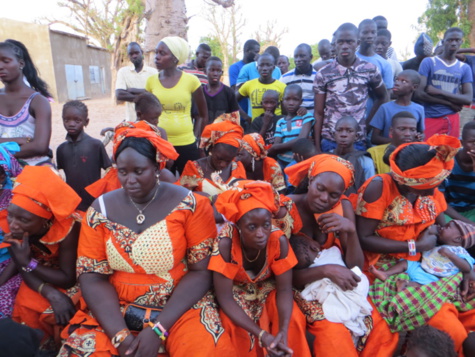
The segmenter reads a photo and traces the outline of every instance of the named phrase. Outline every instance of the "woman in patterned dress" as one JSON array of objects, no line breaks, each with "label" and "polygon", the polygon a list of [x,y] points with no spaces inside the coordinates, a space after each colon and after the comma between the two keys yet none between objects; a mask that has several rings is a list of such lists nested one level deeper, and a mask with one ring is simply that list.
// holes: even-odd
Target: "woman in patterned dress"
[{"label": "woman in patterned dress", "polygon": [[[223,330],[213,297],[210,293],[211,275],[207,267],[216,233],[215,224],[205,224],[213,221],[213,212],[208,200],[177,185],[156,181],[167,159],[175,159],[177,154],[172,145],[158,136],[154,131],[135,128],[133,123],[124,123],[123,127],[116,130],[114,141],[114,155],[120,180],[123,187],[99,197],[89,209],[83,221],[78,252],[77,271],[83,294],[82,308],[73,318],[62,334],[66,341],[61,350],[60,356],[114,356],[139,355],[145,357],[155,357],[164,346],[170,357],[196,355],[197,351],[204,356],[236,356],[229,337]],[[162,309],[156,317],[153,312],[148,319],[146,312],[149,308]],[[127,316],[134,310],[139,319],[129,320]]]}]

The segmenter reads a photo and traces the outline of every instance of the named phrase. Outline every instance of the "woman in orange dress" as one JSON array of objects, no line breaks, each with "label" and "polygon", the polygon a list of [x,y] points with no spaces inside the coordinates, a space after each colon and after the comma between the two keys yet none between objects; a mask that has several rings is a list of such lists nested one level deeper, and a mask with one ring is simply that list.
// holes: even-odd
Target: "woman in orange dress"
[{"label": "woman in orange dress", "polygon": [[190,190],[203,193],[207,196],[215,196],[227,189],[227,184],[235,179],[246,179],[246,172],[242,163],[234,161],[240,147],[243,134],[243,128],[233,120],[224,120],[226,121],[216,122],[206,126],[201,136],[201,142],[200,146],[209,152],[209,156],[200,159],[195,161],[188,161],[180,178],[179,183]]},{"label": "woman in orange dress", "polygon": [[267,156],[267,152],[264,141],[261,135],[257,133],[251,133],[244,136],[241,143],[241,148],[238,153],[236,159],[242,163],[246,170],[247,179],[265,181],[271,183],[276,191],[280,193],[285,193],[286,187],[282,170],[276,160]]},{"label": "woman in orange dress", "polygon": [[[350,269],[356,266],[362,269],[363,265],[363,253],[356,234],[354,213],[351,204],[342,193],[353,183],[353,167],[349,162],[334,155],[326,154],[320,154],[290,167],[285,170],[291,184],[298,188],[294,194],[288,196],[296,203],[303,225],[300,234],[310,237],[318,243],[323,250],[334,246],[340,247],[346,267],[332,264],[303,269],[294,269],[294,286],[299,289],[316,280],[327,278],[344,290],[353,290],[361,279]],[[324,356],[391,356],[397,344],[397,339],[390,333],[385,321],[380,318],[377,313],[366,317],[365,322],[368,327],[366,333],[354,342],[353,337],[344,324],[331,322],[325,318],[321,304],[316,301],[307,301],[302,298],[300,293],[296,293],[295,297],[299,306],[307,318],[307,328],[310,333],[315,336],[314,347],[314,354],[319,357]]]},{"label": "woman in orange dress", "polygon": [[10,244],[9,251],[13,261],[23,280],[15,300],[12,318],[16,321],[41,330],[45,333],[42,349],[55,351],[59,346],[54,345],[55,326],[66,325],[75,312],[74,304],[71,298],[77,295],[75,264],[79,231],[79,225],[73,216],[75,210],[81,199],[50,167],[26,166],[16,180],[11,203],[7,210],[8,214],[7,219],[9,231],[6,235],[4,241]]},{"label": "woman in orange dress", "polygon": [[[434,223],[445,224],[444,212],[447,206],[444,196],[437,188],[450,173],[454,164],[453,158],[461,146],[458,139],[444,135],[435,135],[426,142],[402,144],[390,156],[390,173],[375,176],[360,188],[356,208],[358,233],[365,252],[366,268],[373,265],[377,268],[394,263],[400,259],[419,260],[422,252],[432,249],[436,245],[437,237],[429,229]],[[475,330],[475,310],[464,312],[453,304],[434,301],[438,296],[430,298],[422,296],[421,310],[428,308],[424,322],[448,333],[454,339],[456,350],[462,353],[462,345],[469,331]],[[419,288],[411,288],[418,294],[426,289],[424,286]],[[450,293],[447,286],[440,295],[445,296]],[[410,305],[416,304],[416,299]]]},{"label": "woman in orange dress", "polygon": [[221,316],[226,330],[230,333],[232,341],[241,356],[265,356],[264,348],[271,355],[290,356],[293,350],[294,356],[310,356],[305,337],[305,319],[293,302],[292,285],[292,268],[297,262],[288,240],[281,231],[272,227],[271,220],[272,216],[279,208],[279,198],[270,184],[260,181],[241,181],[240,185],[219,195],[215,204],[216,209],[225,216],[228,221],[222,229],[215,244],[209,268],[214,271],[214,284],[221,311]]},{"label": "woman in orange dress", "polygon": [[62,337],[66,339],[59,356],[132,356],[155,357],[164,348],[170,357],[195,355],[198,349],[203,356],[235,355],[229,337],[222,328],[215,302],[209,291],[211,286],[211,274],[207,268],[216,231],[215,224],[202,224],[213,221],[213,212],[208,200],[177,185],[157,181],[159,174],[167,159],[175,159],[177,154],[172,145],[156,135],[153,131],[136,128],[132,125],[116,131],[114,141],[114,156],[122,188],[101,196],[92,204],[83,220],[78,251],[77,270],[84,298],[81,302],[81,309],[71,320]]}]

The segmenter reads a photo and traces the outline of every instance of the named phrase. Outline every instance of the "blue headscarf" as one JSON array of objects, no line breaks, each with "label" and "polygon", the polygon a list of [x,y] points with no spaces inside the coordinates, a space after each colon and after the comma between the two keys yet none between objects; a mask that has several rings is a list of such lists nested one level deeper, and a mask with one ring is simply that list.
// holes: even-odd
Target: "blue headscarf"
[{"label": "blue headscarf", "polygon": [[13,185],[11,177],[16,177],[22,170],[20,165],[14,157],[14,154],[20,151],[20,147],[18,143],[14,142],[6,142],[0,144],[0,166],[2,166],[5,172],[6,177],[4,182],[0,183],[3,189],[13,189]]},{"label": "blue headscarf", "polygon": [[421,56],[427,57],[432,55],[433,46],[433,42],[431,38],[426,34],[422,33],[417,40],[414,46],[414,51],[417,56]]}]

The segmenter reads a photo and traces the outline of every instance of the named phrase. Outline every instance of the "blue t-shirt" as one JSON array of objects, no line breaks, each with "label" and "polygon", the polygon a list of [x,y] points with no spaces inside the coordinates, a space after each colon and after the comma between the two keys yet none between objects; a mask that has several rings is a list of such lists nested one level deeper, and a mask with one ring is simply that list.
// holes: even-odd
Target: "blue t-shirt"
[{"label": "blue t-shirt", "polygon": [[425,116],[424,111],[424,107],[418,104],[413,102],[408,106],[403,106],[395,103],[395,101],[391,101],[381,105],[371,120],[370,125],[375,128],[382,130],[382,135],[389,138],[389,132],[391,125],[392,118],[395,114],[403,111],[407,111],[413,114],[417,120],[417,131],[422,133],[424,130],[424,120]]},{"label": "blue t-shirt", "polygon": [[[240,71],[245,64],[242,60],[231,65],[228,70],[229,76],[230,87],[231,87],[237,84],[237,81],[239,74]],[[249,108],[249,102],[248,98],[244,98],[238,103],[242,109],[246,112],[248,112]]]},{"label": "blue t-shirt", "polygon": [[465,55],[466,60],[465,61],[466,64],[469,65],[472,71],[472,77],[473,81],[472,83],[473,93],[473,97],[472,102],[475,102],[475,56]]},{"label": "blue t-shirt", "polygon": [[[454,94],[458,94],[461,85],[467,83],[473,83],[473,78],[472,71],[468,65],[458,60],[448,66],[440,57],[426,57],[421,63],[419,70],[420,75],[427,77],[427,85],[431,85],[438,89]],[[425,103],[424,105],[426,118],[438,118],[446,115],[450,115],[455,113],[453,109],[448,106],[440,104]]]},{"label": "blue t-shirt", "polygon": [[[304,124],[308,123],[312,126],[315,120],[311,114],[308,113],[304,116],[296,116],[291,119],[291,129],[292,130],[288,131],[287,124],[285,117],[279,120],[276,125],[276,130],[274,136],[275,138],[279,137],[282,138],[282,143],[285,143],[297,138]],[[277,155],[278,159],[284,162],[289,163],[293,160],[293,154],[291,150]]]},{"label": "blue t-shirt", "polygon": [[363,55],[359,52],[356,53],[359,58],[376,65],[380,72],[384,83],[387,89],[392,89],[394,86],[394,77],[393,73],[392,68],[389,62],[379,55],[377,54],[369,57]]}]

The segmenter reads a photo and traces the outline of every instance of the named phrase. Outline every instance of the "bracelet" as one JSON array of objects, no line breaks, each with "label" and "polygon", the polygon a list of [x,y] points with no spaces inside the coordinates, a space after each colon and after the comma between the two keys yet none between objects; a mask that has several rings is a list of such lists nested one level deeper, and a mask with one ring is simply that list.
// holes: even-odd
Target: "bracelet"
[{"label": "bracelet", "polygon": [[259,347],[263,348],[261,347],[263,347],[262,342],[262,338],[265,332],[266,332],[265,330],[261,330],[258,336],[258,341]]},{"label": "bracelet", "polygon": [[38,261],[32,258],[26,267],[22,267],[22,270],[27,273],[28,273],[36,269],[38,265]]},{"label": "bracelet", "polygon": [[37,292],[41,295],[43,289],[46,285],[50,285],[49,284],[44,282],[42,283],[41,283],[37,289]]},{"label": "bracelet", "polygon": [[168,338],[169,334],[165,328],[163,327],[159,321],[157,321],[154,327],[155,328],[157,328],[157,326],[166,338],[167,336]]},{"label": "bracelet", "polygon": [[416,244],[414,240],[409,240],[408,242],[409,256],[415,256],[417,253],[416,248]]},{"label": "bracelet", "polygon": [[118,348],[120,345],[131,333],[126,327],[118,332],[111,338],[111,342],[114,348]]},{"label": "bracelet", "polygon": [[[166,340],[166,336],[158,329],[156,325],[149,321],[148,324],[152,329],[158,336],[162,341],[164,341]],[[168,332],[167,335],[168,337]]]}]

